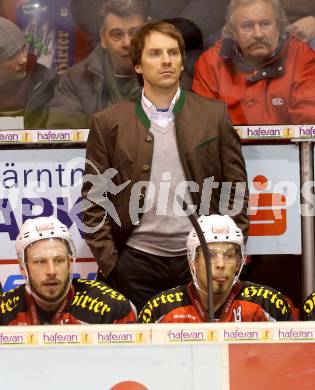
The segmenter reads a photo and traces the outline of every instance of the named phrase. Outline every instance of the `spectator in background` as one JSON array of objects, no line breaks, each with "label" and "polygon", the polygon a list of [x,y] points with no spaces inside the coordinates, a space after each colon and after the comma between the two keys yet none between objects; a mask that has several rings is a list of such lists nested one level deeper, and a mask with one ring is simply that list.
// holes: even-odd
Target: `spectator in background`
[{"label": "spectator in background", "polygon": [[38,63],[35,56],[27,53],[26,45],[27,45],[23,32],[13,23],[6,18],[0,17],[0,116],[24,116],[24,128],[40,128],[45,127],[47,116],[47,109],[43,108],[48,104],[52,96],[52,91],[57,79],[55,75],[48,69],[44,66]]},{"label": "spectator in background", "polygon": [[92,49],[100,42],[100,36],[99,31],[103,21],[102,10],[107,0],[71,0],[70,9],[75,22],[80,28],[84,32],[88,35],[89,40],[89,44]]},{"label": "spectator in background", "polygon": [[290,24],[290,30],[291,34],[296,35],[300,39],[304,40],[309,43],[312,48],[315,49],[315,0],[280,0],[283,7],[287,15],[288,20]]},{"label": "spectator in background", "polygon": [[198,26],[193,22],[184,18],[179,17],[175,18],[165,19],[164,21],[172,24],[179,30],[182,35],[185,44],[186,56],[186,60],[184,66],[185,71],[192,79],[194,72],[194,66],[196,61],[200,55],[203,51],[203,39],[202,34]]},{"label": "spectator in background", "polygon": [[203,96],[220,99],[227,103],[230,116],[234,125],[255,124],[286,124],[315,123],[315,52],[305,43],[289,35],[287,20],[279,0],[231,0],[228,10],[226,23],[222,40],[202,54],[195,66],[195,74],[193,82],[193,90]]},{"label": "spectator in background", "polygon": [[68,228],[54,217],[39,217],[32,219],[28,219],[23,225],[16,241],[16,247],[21,273],[26,278],[26,283],[0,296],[1,311],[0,316],[0,325],[32,325],[51,324],[58,325],[123,323],[136,322],[135,313],[129,301],[119,293],[103,283],[92,281],[72,278],[73,266],[75,259],[75,248]]},{"label": "spectator in background", "polygon": [[129,53],[130,42],[133,35],[144,23],[146,16],[146,8],[141,0],[107,0],[103,10],[103,23],[99,32],[101,41],[86,59],[67,70],[61,77],[55,89],[53,98],[50,105],[47,128],[89,128],[92,114],[105,108],[123,99],[131,98],[137,95],[140,90]]},{"label": "spectator in background", "polygon": [[[207,46],[211,45],[219,38],[221,29],[224,23],[225,15],[229,0],[142,0],[148,5],[150,19],[153,21],[178,17],[188,19],[197,25],[200,29]],[[108,0],[71,0],[71,11],[74,18],[79,27],[89,35],[92,46],[96,45],[99,39],[97,26],[99,25],[99,11],[103,4]]]}]

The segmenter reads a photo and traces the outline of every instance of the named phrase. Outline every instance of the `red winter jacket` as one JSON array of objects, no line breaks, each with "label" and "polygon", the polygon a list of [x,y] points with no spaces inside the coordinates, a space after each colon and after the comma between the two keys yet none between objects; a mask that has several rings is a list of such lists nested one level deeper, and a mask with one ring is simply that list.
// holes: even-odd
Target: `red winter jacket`
[{"label": "red winter jacket", "polygon": [[233,41],[229,39],[217,42],[216,46],[209,49],[203,53],[196,64],[193,85],[193,91],[203,96],[222,100],[227,103],[231,119],[234,125],[259,124],[315,124],[315,52],[308,45],[291,36],[282,45],[280,50],[266,63],[250,71],[245,71],[246,64],[237,53]]}]

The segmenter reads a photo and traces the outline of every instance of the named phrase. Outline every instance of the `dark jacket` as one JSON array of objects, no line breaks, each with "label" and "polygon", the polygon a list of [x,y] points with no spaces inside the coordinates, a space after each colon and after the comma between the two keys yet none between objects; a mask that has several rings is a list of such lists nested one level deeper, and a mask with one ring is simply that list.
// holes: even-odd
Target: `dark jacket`
[{"label": "dark jacket", "polygon": [[57,128],[89,128],[92,114],[102,110],[108,106],[110,98],[106,86],[106,80],[104,76],[103,66],[104,58],[107,53],[99,44],[90,54],[86,59],[80,62],[69,69],[62,75],[55,89],[53,98],[49,106],[49,115],[47,123],[47,127],[52,129]]},{"label": "dark jacket", "polygon": [[286,13],[288,18],[289,22],[292,23],[303,17],[310,16],[315,16],[315,4],[314,0],[280,0],[280,2]]},{"label": "dark jacket", "polygon": [[33,63],[30,73],[29,79],[27,83],[27,89],[26,102],[24,108],[24,127],[28,129],[45,128],[48,112],[47,106],[53,95],[53,91],[58,79],[55,73],[43,65],[36,62],[35,56],[29,54],[28,61]]},{"label": "dark jacket", "polygon": [[[149,181],[154,142],[153,134],[149,131],[150,121],[144,113],[140,98],[135,101],[124,101],[96,114],[93,119],[92,126],[87,143],[85,180],[93,180],[93,191],[88,194],[91,187],[90,182],[84,181],[82,192],[83,198],[96,197],[99,193],[98,205],[88,203],[84,213],[84,223],[89,227],[98,225],[105,216],[106,218],[100,229],[93,233],[86,234],[85,238],[98,262],[98,264],[106,277],[115,265],[119,251],[123,248],[134,226],[129,213],[129,204],[132,186],[140,181]],[[222,102],[206,99],[189,92],[182,92],[174,108],[177,140],[180,157],[187,180],[195,181],[199,187],[199,192],[192,192],[191,196],[194,204],[198,206],[198,210],[201,214],[214,213],[219,213],[220,188],[212,189],[210,211],[208,201],[205,209],[199,210],[204,180],[212,177],[215,183],[232,182],[230,205],[233,199],[234,190],[237,182],[247,182],[244,160],[241,152],[239,137],[227,119],[225,106]],[[108,210],[108,204],[104,194],[106,184],[102,175],[108,168],[115,168],[119,173],[112,179],[117,187],[130,180],[129,184],[115,195],[109,195],[108,199],[113,203],[121,222],[121,227],[110,217],[105,215],[104,207]],[[246,214],[248,195],[246,190],[245,200],[241,208],[241,212],[234,217],[235,222],[241,227],[246,237],[248,225],[248,218]],[[145,192],[143,187],[139,193],[140,207],[144,204]],[[101,175],[91,177],[96,175],[95,166]]]}]

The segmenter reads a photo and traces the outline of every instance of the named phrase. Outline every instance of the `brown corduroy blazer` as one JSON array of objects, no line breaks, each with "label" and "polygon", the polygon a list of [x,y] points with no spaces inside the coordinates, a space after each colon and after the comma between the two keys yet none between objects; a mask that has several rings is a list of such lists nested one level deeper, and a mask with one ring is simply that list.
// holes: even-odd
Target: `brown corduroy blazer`
[{"label": "brown corduroy blazer", "polygon": [[[84,218],[85,225],[91,227],[101,223],[101,228],[94,233],[86,232],[85,238],[103,273],[106,277],[115,266],[119,251],[123,248],[135,224],[130,215],[130,198],[136,194],[140,207],[144,204],[145,188],[136,184],[140,181],[149,181],[154,143],[154,138],[150,130],[150,122],[142,108],[141,99],[133,101],[124,101],[94,115],[92,126],[87,143],[86,160],[86,178],[83,185],[82,195],[85,200],[92,197],[93,203],[87,202]],[[234,193],[237,182],[242,184],[245,194],[237,205],[238,213],[232,217],[247,237],[248,222],[247,207],[248,200],[247,177],[239,137],[227,118],[225,103],[220,101],[207,99],[190,92],[182,92],[174,108],[177,144],[186,179],[198,183],[199,191],[190,193],[199,214],[209,214],[226,213],[223,205],[237,203]],[[111,179],[116,186],[126,186],[122,191],[106,185],[104,172],[108,172],[111,167],[118,171]],[[211,203],[205,200],[210,191],[204,181],[208,178],[219,184],[219,188],[212,188]],[[231,197],[228,191],[220,191],[221,182],[231,182]],[[119,216],[120,224],[114,221],[115,216]],[[87,180],[92,180],[94,185],[90,193],[91,185]],[[104,194],[109,188],[107,201]],[[111,209],[111,205],[115,207],[115,212]],[[142,223],[140,214],[138,223]],[[202,195],[204,200],[201,206]]]}]

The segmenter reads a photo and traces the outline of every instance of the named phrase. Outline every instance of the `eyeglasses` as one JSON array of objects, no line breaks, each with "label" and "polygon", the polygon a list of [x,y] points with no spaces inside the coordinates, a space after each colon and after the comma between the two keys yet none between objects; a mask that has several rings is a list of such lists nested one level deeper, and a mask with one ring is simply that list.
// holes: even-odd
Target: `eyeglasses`
[{"label": "eyeglasses", "polygon": [[131,37],[133,37],[140,28],[141,27],[134,27],[126,31],[122,29],[119,28],[111,29],[108,33],[109,36],[112,41],[117,42],[121,41],[124,37],[126,33],[127,34]]}]

